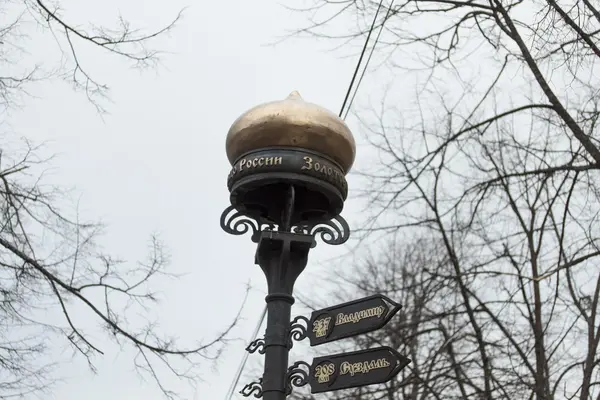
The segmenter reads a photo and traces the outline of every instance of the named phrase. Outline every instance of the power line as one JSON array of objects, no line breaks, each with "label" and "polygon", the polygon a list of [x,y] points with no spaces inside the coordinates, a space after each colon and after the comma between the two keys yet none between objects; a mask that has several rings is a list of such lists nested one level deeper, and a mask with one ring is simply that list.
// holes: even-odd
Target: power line
[{"label": "power line", "polygon": [[385,17],[383,22],[381,23],[379,31],[374,43],[371,48],[370,53],[366,61],[360,77],[357,83],[353,94],[349,102],[343,117],[344,121],[346,119],[351,108],[359,88],[361,84],[367,70],[368,66],[378,42],[382,33],[385,24],[388,20],[391,13],[394,0],[392,0],[389,6]]},{"label": "power line", "polygon": [[[244,368],[248,359],[249,354],[246,350],[241,362],[234,378],[225,398],[225,400],[231,400],[233,396],[235,389],[237,386],[241,377]],[[267,305],[265,304],[262,314],[252,336],[252,341],[256,340],[257,337],[266,315],[267,309]]]},{"label": "power line", "polygon": [[366,51],[370,38],[375,26],[379,12],[383,4],[383,0],[381,0],[376,11],[370,28],[358,61],[352,77],[351,81],[349,85],[341,108],[339,113],[339,117],[341,118],[347,102],[350,96],[351,91],[354,85],[355,80],[359,70],[362,63],[362,60]]}]

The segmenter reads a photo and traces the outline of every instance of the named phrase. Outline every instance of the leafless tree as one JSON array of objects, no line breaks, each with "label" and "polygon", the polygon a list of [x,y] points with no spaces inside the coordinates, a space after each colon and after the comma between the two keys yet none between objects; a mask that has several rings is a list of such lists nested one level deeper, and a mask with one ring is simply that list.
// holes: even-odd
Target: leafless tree
[{"label": "leafless tree", "polygon": [[[0,397],[6,398],[32,395],[49,388],[49,384],[53,383],[52,366],[40,363],[52,348],[47,345],[61,339],[68,343],[76,355],[85,358],[93,371],[95,357],[104,354],[100,344],[83,329],[82,314],[100,323],[109,337],[122,347],[135,349],[136,354],[133,362],[142,376],[150,377],[168,398],[176,398],[178,392],[163,384],[161,377],[171,374],[193,383],[199,378],[197,368],[201,361],[214,360],[228,340],[228,335],[238,318],[213,339],[183,347],[173,338],[161,335],[152,321],[139,322],[139,316],[150,311],[150,307],[160,299],[152,289],[153,278],[175,277],[167,271],[168,257],[158,238],[152,237],[147,260],[131,264],[112,257],[97,246],[97,237],[103,230],[99,224],[80,221],[77,213],[67,214],[57,205],[66,203],[64,193],[57,188],[46,186],[41,179],[47,160],[37,158],[37,148],[25,146],[21,154],[0,152],[0,350]],[[58,310],[62,315],[62,319],[56,319]],[[133,323],[128,316],[135,316]]]},{"label": "leafless tree", "polygon": [[[151,379],[168,399],[176,398],[181,393],[163,382],[168,373],[193,383],[199,379],[197,367],[199,363],[215,359],[226,344],[237,317],[214,338],[184,346],[173,338],[160,333],[156,323],[144,317],[159,299],[153,288],[154,280],[175,276],[167,270],[169,260],[164,247],[156,236],[150,240],[147,260],[131,264],[114,257],[99,246],[97,239],[104,229],[100,224],[81,221],[78,212],[68,212],[69,197],[61,188],[50,186],[43,179],[51,159],[41,158],[42,151],[26,139],[13,140],[15,135],[2,130],[0,148],[0,398],[32,398],[46,393],[56,381],[55,364],[45,362],[62,342],[76,356],[84,358],[93,371],[96,356],[104,354],[100,340],[82,327],[95,320],[119,346],[135,350],[132,362],[143,377]],[[159,53],[150,47],[154,39],[172,29],[180,16],[154,32],[144,33],[133,28],[121,17],[116,29],[90,24],[89,28],[67,18],[57,2],[38,0],[0,0],[0,59],[2,64],[0,76],[0,106],[3,111],[15,105],[31,84],[41,79],[68,75],[76,90],[82,90],[93,105],[103,112],[101,101],[108,93],[108,86],[96,80],[89,72],[79,50],[84,46],[132,61],[137,68],[157,62]],[[28,65],[21,56],[31,44],[27,29],[31,22],[42,28],[40,32],[53,36],[63,51],[61,65]]]},{"label": "leafless tree", "polygon": [[[385,397],[380,393],[355,398],[386,398],[567,399],[600,400],[600,319],[600,281],[598,237],[599,191],[598,111],[600,12],[591,1],[433,0],[406,0],[392,3],[383,1],[378,24],[384,30],[377,48],[379,59],[386,61],[405,90],[397,95],[391,82],[381,109],[359,115],[366,137],[379,154],[379,162],[363,168],[358,174],[366,178],[362,194],[368,197],[372,213],[363,230],[370,235],[389,235],[395,232],[424,236],[434,243],[447,268],[432,271],[436,264],[424,269],[431,280],[443,283],[455,297],[445,294],[452,311],[439,320],[437,343],[425,333],[417,335],[418,351],[411,377],[405,377],[412,394],[398,388]],[[361,25],[368,26],[380,2],[315,0],[309,9],[314,23],[303,31],[333,38],[331,23],[345,14],[355,16]],[[442,376],[427,375],[426,361],[435,356]],[[338,35],[344,39],[360,38],[364,31]],[[446,313],[440,306],[431,301],[433,310]],[[413,334],[399,331],[401,337]]]},{"label": "leafless tree", "polygon": [[[344,297],[348,299],[379,292],[398,300],[404,307],[398,318],[383,330],[351,341],[354,348],[367,348],[376,344],[389,344],[413,358],[413,364],[398,381],[371,389],[359,389],[340,396],[332,395],[332,399],[463,399],[467,398],[504,399],[526,398],[547,399],[569,398],[598,399],[600,323],[597,318],[600,294],[600,272],[592,264],[598,255],[596,225],[597,212],[595,183],[581,172],[508,178],[507,166],[516,165],[521,168],[530,161],[518,157],[518,151],[511,153],[511,146],[497,144],[495,150],[503,165],[494,165],[492,146],[488,142],[476,162],[481,171],[490,168],[496,178],[474,184],[471,189],[451,197],[445,188],[453,186],[452,177],[455,172],[443,163],[421,172],[424,176],[412,182],[422,193],[400,192],[396,201],[424,202],[424,210],[417,229],[412,221],[410,232],[419,231],[426,239],[414,243],[390,240],[378,259],[362,262],[344,279],[351,288]],[[387,232],[403,230],[401,223],[384,227]],[[473,154],[475,149],[464,146],[465,155]],[[394,211],[401,216],[406,205]],[[534,158],[532,168],[541,161]],[[520,152],[524,149],[513,142]]]},{"label": "leafless tree", "polygon": [[[3,22],[0,23],[0,60],[2,67],[0,74],[0,107],[4,109],[18,101],[31,84],[43,79],[58,77],[65,79],[70,82],[75,90],[83,92],[91,103],[101,112],[105,112],[104,101],[108,99],[109,85],[96,79],[90,71],[90,62],[86,62],[86,58],[83,50],[90,49],[111,56],[130,61],[133,67],[142,68],[154,66],[160,61],[161,52],[152,45],[157,38],[169,33],[180,19],[182,14],[176,15],[162,27],[154,31],[144,32],[134,27],[123,17],[119,15],[115,26],[104,26],[85,21],[74,21],[67,17],[59,1],[31,0],[0,0],[0,14]],[[61,61],[56,65],[27,57],[28,49],[35,44],[40,33],[53,36],[60,51]],[[38,34],[34,36],[35,31],[34,27],[39,28]],[[87,26],[81,23],[86,22]]]},{"label": "leafless tree", "polygon": [[[390,323],[380,330],[345,341],[336,342],[337,351],[357,350],[385,345],[395,348],[413,360],[409,368],[402,371],[400,377],[383,385],[352,389],[330,394],[330,399],[389,399],[452,398],[453,375],[455,368],[469,368],[470,360],[457,357],[454,341],[464,326],[464,318],[456,291],[456,284],[448,278],[450,265],[443,252],[438,251],[440,244],[425,238],[402,244],[396,240],[387,240],[376,253],[356,262],[355,267],[348,276],[333,278],[339,287],[335,297],[346,300],[374,294],[383,294],[401,303],[403,307]],[[298,391],[293,398],[307,400],[315,397],[305,395]],[[324,355],[333,351],[329,348],[318,352]],[[461,354],[469,351],[463,347],[458,350]]]}]

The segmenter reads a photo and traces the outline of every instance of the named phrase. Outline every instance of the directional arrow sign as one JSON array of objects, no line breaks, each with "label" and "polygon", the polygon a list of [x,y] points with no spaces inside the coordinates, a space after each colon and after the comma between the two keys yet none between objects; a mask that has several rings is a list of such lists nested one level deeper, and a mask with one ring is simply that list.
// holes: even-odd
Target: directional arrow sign
[{"label": "directional arrow sign", "polygon": [[309,381],[312,393],[317,393],[357,387],[386,382],[392,379],[405,367],[412,361],[408,358],[404,357],[395,350],[388,346],[315,358],[310,369]]},{"label": "directional arrow sign", "polygon": [[381,328],[388,323],[391,318],[400,310],[401,305],[392,301],[384,295],[374,295],[313,312],[310,319],[307,333],[311,346],[314,346],[333,341],[373,331]]}]

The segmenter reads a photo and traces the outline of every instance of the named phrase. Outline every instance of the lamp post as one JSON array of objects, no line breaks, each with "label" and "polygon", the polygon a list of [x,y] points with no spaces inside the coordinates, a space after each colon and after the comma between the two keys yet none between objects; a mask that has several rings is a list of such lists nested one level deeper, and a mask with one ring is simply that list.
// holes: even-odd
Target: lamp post
[{"label": "lamp post", "polygon": [[294,302],[293,289],[296,280],[306,266],[309,250],[315,246],[317,234],[327,244],[338,245],[347,241],[350,231],[348,225],[340,215],[348,190],[345,176],[353,164],[356,150],[353,136],[343,120],[326,109],[304,101],[297,92],[293,92],[287,99],[260,105],[246,112],[233,123],[226,138],[227,155],[232,167],[227,181],[231,204],[221,215],[221,227],[230,234],[241,235],[251,231],[251,240],[257,244],[255,260],[265,274],[268,290],[266,298],[268,316],[265,337],[253,344],[265,355],[264,373],[253,394],[266,400],[283,400],[290,394],[292,377],[288,373],[288,357],[292,344],[293,329],[290,323],[291,307]]}]

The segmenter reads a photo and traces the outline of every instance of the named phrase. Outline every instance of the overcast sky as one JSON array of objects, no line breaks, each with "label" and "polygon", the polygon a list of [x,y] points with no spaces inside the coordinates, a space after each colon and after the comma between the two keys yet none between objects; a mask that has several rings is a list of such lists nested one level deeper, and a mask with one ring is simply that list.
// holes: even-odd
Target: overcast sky
[{"label": "overcast sky", "polygon": [[[24,99],[22,109],[12,112],[9,121],[14,131],[37,142],[49,141],[46,151],[57,155],[47,181],[74,188],[74,198],[81,196],[81,208],[86,217],[103,220],[109,226],[102,243],[110,252],[131,261],[143,258],[150,233],[157,232],[168,246],[173,271],[187,274],[184,279],[161,282],[162,303],[155,311],[162,324],[160,330],[178,336],[183,344],[202,338],[210,339],[228,324],[238,310],[248,281],[253,285],[237,335],[248,339],[262,310],[265,286],[261,271],[253,264],[254,246],[248,237],[232,237],[221,231],[218,220],[229,199],[225,183],[229,168],[223,143],[230,124],[243,112],[259,103],[283,98],[296,89],[305,99],[338,112],[356,62],[357,47],[331,52],[332,43],[315,39],[289,40],[277,46],[266,45],[292,29],[306,26],[305,16],[287,11],[278,2],[238,0],[204,2],[139,0],[124,2],[108,0],[101,2],[61,1],[67,17],[74,22],[113,23],[119,11],[134,25],[156,27],[165,23],[183,7],[189,6],[176,30],[158,44],[171,52],[158,72],[139,73],[98,51],[84,52],[85,62],[98,78],[111,85],[111,103],[103,121],[81,94],[74,93],[68,85],[57,81],[35,84],[32,98]],[[92,374],[82,360],[76,359],[58,371],[66,379],[53,390],[55,400],[103,399],[151,400],[163,398],[153,383],[142,382],[132,368],[131,356],[106,342],[104,358],[96,357],[97,375]],[[189,399],[223,399],[243,353],[244,342],[235,342],[224,353],[215,372],[207,362],[196,397],[189,391]],[[298,282],[299,292],[316,282],[322,271],[335,265],[322,262],[344,251],[320,243],[312,252],[307,271]],[[35,41],[37,48],[27,48],[29,53],[49,58],[56,57],[51,36]],[[358,205],[350,201],[344,214],[350,222],[358,220]],[[357,166],[364,161],[359,150]],[[102,343],[101,333],[92,333]],[[253,366],[261,356],[253,355]]]}]

